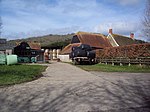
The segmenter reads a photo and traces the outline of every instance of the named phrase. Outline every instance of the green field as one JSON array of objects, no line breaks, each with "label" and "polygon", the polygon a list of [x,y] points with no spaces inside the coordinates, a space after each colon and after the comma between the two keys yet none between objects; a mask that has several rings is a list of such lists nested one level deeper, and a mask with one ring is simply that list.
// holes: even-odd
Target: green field
[{"label": "green field", "polygon": [[9,66],[5,65],[0,65],[0,86],[14,84],[22,83],[23,82],[30,81],[42,76],[42,72],[47,68],[46,66],[36,65],[13,65]]},{"label": "green field", "polygon": [[150,73],[150,66],[145,66],[133,65],[129,66],[125,65],[123,66],[115,65],[115,66],[103,64],[97,64],[93,65],[76,65],[79,67],[87,71],[95,71],[110,72],[126,72],[141,73]]}]

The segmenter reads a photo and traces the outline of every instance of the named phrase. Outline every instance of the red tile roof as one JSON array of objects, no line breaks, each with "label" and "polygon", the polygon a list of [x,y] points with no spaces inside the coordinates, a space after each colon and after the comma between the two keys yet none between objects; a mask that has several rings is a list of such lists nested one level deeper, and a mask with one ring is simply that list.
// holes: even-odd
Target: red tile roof
[{"label": "red tile roof", "polygon": [[60,53],[61,54],[67,54],[71,53],[72,47],[76,46],[80,46],[82,44],[80,43],[73,43],[75,44],[70,44],[65,47]]},{"label": "red tile roof", "polygon": [[100,34],[96,34],[84,32],[79,32],[74,35],[78,35],[77,36],[80,41],[80,43],[74,43],[70,44],[64,48],[61,52],[61,54],[69,54],[70,53],[73,46],[78,46],[82,44],[87,44],[91,46],[92,47],[104,48],[107,47],[112,47],[112,46],[108,40],[104,35]]},{"label": "red tile roof", "polygon": [[87,44],[93,47],[98,47],[102,48],[107,47],[111,47],[111,45],[109,41],[104,35],[100,34],[96,34],[84,32],[79,32],[75,35],[77,35],[80,41],[80,43],[85,44]]},{"label": "red tile roof", "polygon": [[40,50],[41,48],[41,47],[40,43],[34,42],[28,42],[29,45],[31,49]]},{"label": "red tile roof", "polygon": [[[37,42],[25,42],[26,43],[30,46],[31,49],[40,50],[41,50],[41,44]],[[22,43],[24,42],[21,42],[16,42],[16,46],[18,46]]]},{"label": "red tile roof", "polygon": [[116,34],[112,34],[113,37],[119,46],[129,45],[134,44],[139,44],[139,42],[137,41],[132,39],[132,38],[120,35]]}]

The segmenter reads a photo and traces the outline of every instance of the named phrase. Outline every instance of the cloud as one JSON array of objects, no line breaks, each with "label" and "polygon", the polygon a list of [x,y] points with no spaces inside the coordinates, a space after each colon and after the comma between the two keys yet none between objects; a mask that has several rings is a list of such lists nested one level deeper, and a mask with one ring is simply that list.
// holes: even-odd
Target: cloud
[{"label": "cloud", "polygon": [[132,32],[135,33],[139,30],[140,26],[140,24],[138,24],[135,22],[125,22],[119,21],[121,22],[117,22],[105,23],[101,24],[95,27],[95,31],[98,32],[105,33],[103,34],[108,34],[108,29],[112,28],[114,33],[119,34],[125,35],[129,35],[131,31]]},{"label": "cloud", "polygon": [[[108,3],[113,3],[109,0],[74,0],[2,0],[1,7],[1,14],[3,22],[3,30],[2,35],[5,36],[10,36],[9,38],[13,37],[13,38],[33,36],[48,34],[53,33],[62,34],[75,32],[80,30],[94,32],[98,32],[105,33],[108,29],[108,27],[106,27],[106,24],[110,24],[115,28],[113,29],[124,34],[128,33],[127,32],[126,29],[133,31],[136,31],[136,25],[135,23],[139,22],[138,15],[139,14],[140,14],[139,8],[135,8],[133,4],[138,4],[140,0],[114,0],[116,4],[120,4],[121,5],[110,4]],[[126,27],[122,28],[120,24],[122,24],[122,20],[124,21],[123,24],[127,23],[128,25],[131,24],[133,25],[133,29],[131,26],[130,28]],[[128,6],[122,8],[123,5],[133,5],[132,7]]]},{"label": "cloud", "polygon": [[141,0],[117,0],[115,1],[122,5],[134,5],[138,4]]},{"label": "cloud", "polygon": [[70,33],[74,33],[78,31],[82,31],[85,29],[83,27],[75,26],[70,26],[72,27],[58,28],[51,28],[44,30],[33,30],[26,32],[19,32],[15,33],[11,32],[6,35],[6,36],[8,40],[15,39],[19,39],[29,37],[33,37],[46,35],[51,34],[61,34],[61,35]]}]

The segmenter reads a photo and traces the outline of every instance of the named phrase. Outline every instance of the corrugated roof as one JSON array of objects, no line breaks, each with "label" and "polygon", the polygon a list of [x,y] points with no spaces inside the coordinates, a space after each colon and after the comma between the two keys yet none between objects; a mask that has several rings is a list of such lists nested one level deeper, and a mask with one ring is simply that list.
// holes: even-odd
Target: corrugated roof
[{"label": "corrugated roof", "polygon": [[138,44],[138,42],[128,37],[116,34],[111,34],[119,46],[129,45],[134,44]]}]

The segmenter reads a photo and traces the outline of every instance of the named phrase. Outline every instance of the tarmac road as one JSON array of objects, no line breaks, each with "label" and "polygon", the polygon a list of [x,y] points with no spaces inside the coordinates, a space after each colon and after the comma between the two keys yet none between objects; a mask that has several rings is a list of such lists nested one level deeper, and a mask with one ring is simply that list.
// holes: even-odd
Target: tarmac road
[{"label": "tarmac road", "polygon": [[44,76],[34,81],[15,85],[8,87],[0,88],[0,112],[91,112],[89,111],[96,112],[150,112],[150,73],[115,73],[93,72],[88,72],[69,64],[56,62],[55,63],[49,64],[47,69],[44,73],[43,72]]}]

